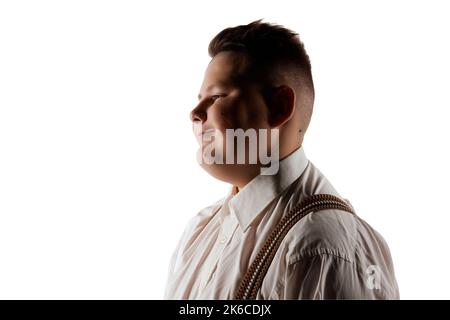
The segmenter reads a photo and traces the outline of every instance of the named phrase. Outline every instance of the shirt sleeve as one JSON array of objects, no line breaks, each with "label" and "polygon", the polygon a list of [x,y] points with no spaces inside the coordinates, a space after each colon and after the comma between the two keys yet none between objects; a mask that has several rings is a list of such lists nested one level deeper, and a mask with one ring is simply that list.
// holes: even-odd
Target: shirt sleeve
[{"label": "shirt sleeve", "polygon": [[284,285],[280,285],[278,295],[286,299],[390,299],[396,297],[389,297],[386,292],[382,287],[376,285],[370,274],[366,274],[357,264],[336,253],[330,252],[314,252],[303,255],[301,258],[288,264],[284,280]]}]

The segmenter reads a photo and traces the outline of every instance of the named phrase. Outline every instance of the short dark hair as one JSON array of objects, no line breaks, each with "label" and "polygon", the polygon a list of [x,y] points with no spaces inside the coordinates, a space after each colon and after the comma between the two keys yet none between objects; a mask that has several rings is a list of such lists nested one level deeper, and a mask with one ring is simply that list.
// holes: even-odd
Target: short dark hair
[{"label": "short dark hair", "polygon": [[[289,72],[298,83],[308,86],[314,98],[314,86],[312,76],[310,59],[297,33],[282,26],[263,22],[259,19],[246,25],[240,25],[235,27],[227,28],[218,33],[211,41],[208,48],[209,55],[213,58],[222,51],[235,51],[245,53],[249,55],[251,63],[255,70],[270,73],[276,70],[283,72]],[[283,70],[279,70],[281,66],[288,66]]]}]

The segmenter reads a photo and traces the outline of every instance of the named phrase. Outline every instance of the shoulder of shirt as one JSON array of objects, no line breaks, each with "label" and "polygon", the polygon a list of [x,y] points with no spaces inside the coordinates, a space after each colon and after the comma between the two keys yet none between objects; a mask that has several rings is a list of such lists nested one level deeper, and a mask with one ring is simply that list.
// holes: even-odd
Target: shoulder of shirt
[{"label": "shoulder of shirt", "polygon": [[284,241],[286,264],[292,266],[310,261],[319,257],[327,261],[332,261],[337,264],[348,264],[362,276],[367,274],[367,267],[378,266],[383,275],[383,279],[387,279],[383,285],[383,289],[377,293],[384,299],[398,299],[399,295],[388,245],[383,237],[365,221],[361,218],[345,211],[334,209],[328,209],[309,214],[297,223],[288,233]]},{"label": "shoulder of shirt", "polygon": [[331,256],[343,261],[354,263],[356,259],[356,252],[359,248],[358,240],[355,235],[361,233],[361,226],[354,215],[344,211],[335,209],[328,209],[308,214],[293,227],[288,233],[284,242],[288,260],[288,264],[293,264],[318,255],[324,255]]},{"label": "shoulder of shirt", "polygon": [[[319,255],[326,255],[350,263],[355,263],[358,257],[365,254],[364,252],[365,241],[375,244],[385,245],[384,239],[363,220],[358,216],[342,210],[334,209],[325,209],[307,215],[294,225],[288,233],[282,243],[287,260],[287,263],[292,264],[307,258]],[[319,169],[310,161],[302,178],[298,180],[294,187],[293,193],[297,195],[294,199],[295,203],[301,201],[299,194],[304,194],[306,189],[308,194],[333,194],[345,200],[352,207],[351,203],[340,195],[331,183]]]},{"label": "shoulder of shirt", "polygon": [[389,248],[384,238],[364,220],[359,216],[337,209],[327,209],[308,214],[287,233],[284,243],[288,261],[288,264],[293,264],[301,261],[305,259],[319,255],[324,255],[336,258],[344,262],[360,264],[361,259],[366,260],[367,255],[376,255],[377,257],[387,261],[391,260],[390,256],[386,257],[383,255],[389,252]]}]

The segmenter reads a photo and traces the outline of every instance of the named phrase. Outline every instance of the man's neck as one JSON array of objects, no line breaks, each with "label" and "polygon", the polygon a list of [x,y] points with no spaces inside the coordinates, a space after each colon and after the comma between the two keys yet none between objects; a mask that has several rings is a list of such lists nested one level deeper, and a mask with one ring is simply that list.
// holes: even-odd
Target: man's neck
[{"label": "man's neck", "polygon": [[[254,174],[250,176],[249,175],[248,181],[245,181],[239,184],[240,183],[233,184],[232,190],[232,194],[235,195],[236,194],[242,189],[251,181],[258,176],[258,174]],[[280,157],[278,161],[281,161],[289,156],[296,151],[301,147],[301,143],[300,145],[296,145],[295,147],[285,151],[284,154],[280,154]]]}]

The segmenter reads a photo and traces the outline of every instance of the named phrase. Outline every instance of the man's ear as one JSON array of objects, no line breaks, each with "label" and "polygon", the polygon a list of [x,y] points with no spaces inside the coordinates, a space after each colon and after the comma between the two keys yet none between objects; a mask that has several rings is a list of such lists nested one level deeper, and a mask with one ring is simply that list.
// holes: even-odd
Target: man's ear
[{"label": "man's ear", "polygon": [[291,119],[295,111],[296,99],[295,92],[290,86],[283,85],[273,89],[269,95],[269,99],[267,99],[267,105],[269,109],[268,116],[268,121],[269,125],[273,128],[278,127],[282,125]]}]

